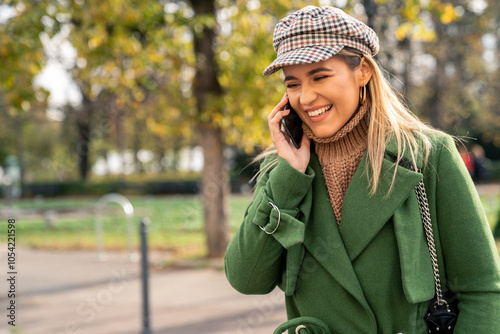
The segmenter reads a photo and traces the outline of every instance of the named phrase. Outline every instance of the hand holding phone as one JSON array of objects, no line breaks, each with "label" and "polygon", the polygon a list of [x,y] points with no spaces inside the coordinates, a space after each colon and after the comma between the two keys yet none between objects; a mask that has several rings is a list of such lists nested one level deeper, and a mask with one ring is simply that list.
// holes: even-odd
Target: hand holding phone
[{"label": "hand holding phone", "polygon": [[291,141],[296,148],[300,148],[302,140],[303,132],[302,125],[302,121],[296,112],[291,106],[288,101],[285,106],[285,110],[290,110],[290,113],[282,118],[282,126]]},{"label": "hand holding phone", "polygon": [[[267,117],[271,137],[278,156],[290,164],[294,168],[300,172],[305,173],[308,167],[310,159],[310,139],[303,135],[302,126],[302,122],[296,112],[290,106],[286,92],[282,99],[273,109]],[[293,145],[289,144],[293,137]],[[287,111],[283,112],[284,108]]]}]

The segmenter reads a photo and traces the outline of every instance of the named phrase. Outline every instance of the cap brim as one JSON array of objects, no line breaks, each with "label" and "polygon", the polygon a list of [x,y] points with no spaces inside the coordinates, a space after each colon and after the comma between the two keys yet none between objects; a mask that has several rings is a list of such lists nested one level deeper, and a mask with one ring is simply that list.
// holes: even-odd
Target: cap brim
[{"label": "cap brim", "polygon": [[268,76],[273,74],[278,71],[283,67],[291,65],[306,64],[310,64],[320,62],[329,59],[338,53],[345,46],[341,44],[336,45],[316,46],[306,47],[290,51],[279,55],[263,72],[263,76]]}]

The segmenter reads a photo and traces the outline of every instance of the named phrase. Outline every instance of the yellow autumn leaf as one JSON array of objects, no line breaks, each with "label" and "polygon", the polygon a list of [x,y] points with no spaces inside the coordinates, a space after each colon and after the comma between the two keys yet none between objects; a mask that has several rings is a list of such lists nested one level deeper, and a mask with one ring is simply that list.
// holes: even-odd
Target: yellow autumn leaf
[{"label": "yellow autumn leaf", "polygon": [[94,36],[89,40],[88,45],[91,50],[94,49],[98,48],[101,44],[102,42],[102,38],[99,36]]},{"label": "yellow autumn leaf", "polygon": [[233,124],[237,127],[242,127],[245,123],[242,117],[238,116],[234,116],[236,117],[233,117]]},{"label": "yellow autumn leaf", "polygon": [[436,38],[437,37],[435,32],[433,31],[427,30],[423,30],[420,32],[420,36],[421,40],[422,40],[426,42],[431,42],[435,40]]},{"label": "yellow autumn leaf", "polygon": [[167,109],[168,116],[171,118],[176,118],[180,116],[181,114],[180,110],[179,109],[174,107],[171,107]]},{"label": "yellow autumn leaf", "polygon": [[149,61],[152,63],[156,64],[160,64],[164,61],[164,57],[161,55],[155,52],[151,52],[150,54],[149,52]]},{"label": "yellow autumn leaf", "polygon": [[404,22],[404,23],[400,25],[397,29],[395,33],[396,38],[400,41],[404,40],[410,33],[412,29],[412,24],[409,22]]},{"label": "yellow autumn leaf", "polygon": [[4,82],[4,87],[8,90],[12,88],[13,86],[14,88],[14,78],[12,76],[8,78],[9,79]]},{"label": "yellow autumn leaf", "polygon": [[440,16],[440,19],[442,23],[446,25],[451,23],[455,21],[457,19],[457,15],[456,15],[454,6],[451,4],[446,4],[442,13]]},{"label": "yellow autumn leaf", "polygon": [[134,98],[136,102],[140,102],[144,101],[145,97],[145,96],[144,92],[140,89],[138,89],[134,91]]},{"label": "yellow autumn leaf", "polygon": [[28,67],[29,67],[29,70],[32,75],[35,76],[40,70],[39,66],[36,66],[38,65],[34,63],[30,63]]}]

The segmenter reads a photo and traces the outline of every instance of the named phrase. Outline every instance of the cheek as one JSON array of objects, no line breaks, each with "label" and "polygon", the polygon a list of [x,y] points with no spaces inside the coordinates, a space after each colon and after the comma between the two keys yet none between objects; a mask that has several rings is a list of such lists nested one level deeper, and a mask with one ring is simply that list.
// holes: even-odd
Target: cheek
[{"label": "cheek", "polygon": [[299,110],[300,103],[299,101],[300,95],[296,93],[291,92],[293,93],[287,92],[288,96],[289,102],[291,106],[294,110]]},{"label": "cheek", "polygon": [[359,103],[359,89],[360,88],[355,85],[349,85],[343,89],[342,94],[339,99],[342,101],[342,108],[346,110],[343,110],[348,113],[350,112],[353,113],[357,107]]},{"label": "cheek", "polygon": [[359,87],[356,83],[353,77],[345,75],[330,81],[331,82],[325,84],[322,88],[323,93],[330,96],[334,99],[340,102],[344,103],[357,97],[359,92]]}]

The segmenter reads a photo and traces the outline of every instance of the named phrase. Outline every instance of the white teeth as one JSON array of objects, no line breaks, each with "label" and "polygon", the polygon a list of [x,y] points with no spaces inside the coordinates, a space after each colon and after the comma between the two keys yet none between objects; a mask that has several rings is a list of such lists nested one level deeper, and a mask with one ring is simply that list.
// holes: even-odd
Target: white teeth
[{"label": "white teeth", "polygon": [[313,111],[308,112],[308,115],[311,117],[316,117],[330,110],[332,106],[333,105],[330,105]]}]

